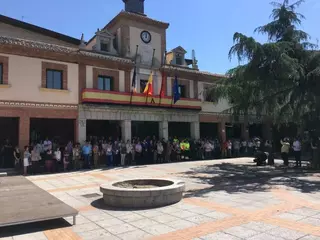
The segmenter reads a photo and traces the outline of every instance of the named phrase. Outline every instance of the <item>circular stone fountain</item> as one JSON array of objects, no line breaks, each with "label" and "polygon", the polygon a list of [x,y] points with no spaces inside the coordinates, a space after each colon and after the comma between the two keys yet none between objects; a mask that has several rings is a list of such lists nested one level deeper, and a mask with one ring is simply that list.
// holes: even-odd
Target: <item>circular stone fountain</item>
[{"label": "circular stone fountain", "polygon": [[103,197],[105,204],[113,207],[132,208],[148,208],[164,206],[178,202],[182,199],[182,195],[185,189],[185,183],[177,180],[159,179],[133,179],[131,180],[119,181],[106,184],[100,186],[100,190],[103,194]]}]

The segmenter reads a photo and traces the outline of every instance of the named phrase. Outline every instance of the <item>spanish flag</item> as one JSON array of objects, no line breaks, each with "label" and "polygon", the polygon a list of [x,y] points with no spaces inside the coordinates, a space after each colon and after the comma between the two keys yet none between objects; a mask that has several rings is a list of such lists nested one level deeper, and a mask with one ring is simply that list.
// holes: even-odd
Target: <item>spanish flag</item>
[{"label": "spanish flag", "polygon": [[148,81],[144,90],[143,93],[147,95],[152,95],[153,93],[153,85],[152,87],[153,81],[153,74],[152,71],[149,77]]}]

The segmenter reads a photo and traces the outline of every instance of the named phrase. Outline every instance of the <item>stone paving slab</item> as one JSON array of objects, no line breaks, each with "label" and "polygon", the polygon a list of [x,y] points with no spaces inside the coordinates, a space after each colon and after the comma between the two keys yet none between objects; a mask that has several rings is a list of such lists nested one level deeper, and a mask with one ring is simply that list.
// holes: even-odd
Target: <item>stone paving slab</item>
[{"label": "stone paving slab", "polygon": [[[11,240],[35,233],[40,240],[44,237],[49,240],[54,239],[60,234],[67,240],[100,240],[116,239],[131,240],[140,239],[161,240],[165,239],[176,240],[210,240],[214,239],[223,240],[291,240],[295,239],[304,240],[320,240],[320,227],[319,223],[320,215],[320,174],[311,171],[281,168],[277,159],[275,167],[266,166],[256,167],[250,158],[176,163],[123,168],[105,169],[40,176],[29,176],[29,180],[67,204],[74,207],[79,211],[78,223],[75,227],[70,225],[72,219],[68,217],[64,218],[69,227],[57,227],[52,230],[34,231],[30,230],[24,234],[4,236]],[[105,207],[101,199],[99,185],[106,182],[140,177],[148,177],[178,179],[186,183],[186,190],[183,201],[173,205],[154,209],[141,210],[137,209],[124,210]],[[0,240],[2,236],[0,227]]]}]

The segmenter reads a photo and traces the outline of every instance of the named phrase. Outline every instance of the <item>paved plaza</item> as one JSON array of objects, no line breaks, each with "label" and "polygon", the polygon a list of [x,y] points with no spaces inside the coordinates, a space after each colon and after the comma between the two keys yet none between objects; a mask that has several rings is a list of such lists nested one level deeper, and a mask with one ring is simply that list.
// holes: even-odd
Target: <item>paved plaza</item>
[{"label": "paved plaza", "polygon": [[[166,239],[175,240],[275,240],[320,240],[320,173],[289,170],[284,169],[279,166],[273,167],[268,166],[256,167],[250,158],[176,163],[158,165],[138,166],[105,170],[101,169],[96,170],[49,175],[29,176],[29,180],[79,211],[76,225],[72,226],[72,218],[6,228],[0,228],[0,240],[43,240],[47,239],[72,240],[76,239],[93,240],[104,240],[119,239],[132,240],[139,239],[162,240]],[[170,206],[154,209],[134,210],[112,209],[105,206],[101,200],[102,196],[99,190],[99,185],[108,181],[123,180],[137,177],[146,178],[168,178],[184,180],[186,184],[186,191],[182,201]]]}]

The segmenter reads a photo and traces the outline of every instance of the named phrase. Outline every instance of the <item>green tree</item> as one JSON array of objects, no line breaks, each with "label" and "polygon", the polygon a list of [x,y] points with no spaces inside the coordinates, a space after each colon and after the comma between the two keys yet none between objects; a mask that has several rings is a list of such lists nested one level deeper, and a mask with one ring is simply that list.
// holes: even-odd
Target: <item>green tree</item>
[{"label": "green tree", "polygon": [[265,34],[269,40],[265,43],[260,43],[253,38],[237,32],[233,36],[234,43],[229,52],[229,59],[236,57],[239,62],[239,66],[227,72],[227,78],[221,81],[216,88],[212,89],[209,94],[216,97],[228,99],[232,107],[228,110],[235,114],[242,114],[246,116],[249,114],[264,114],[273,118],[276,123],[287,122],[294,122],[300,124],[315,124],[320,134],[320,126],[319,122],[320,110],[320,54],[317,50],[317,45],[309,42],[310,38],[307,33],[298,29],[304,17],[295,10],[305,1],[301,0],[291,4],[289,0],[285,0],[281,3],[273,2],[271,3],[274,7],[271,14],[271,22],[254,30],[256,33]]}]

